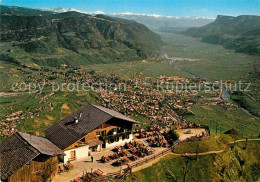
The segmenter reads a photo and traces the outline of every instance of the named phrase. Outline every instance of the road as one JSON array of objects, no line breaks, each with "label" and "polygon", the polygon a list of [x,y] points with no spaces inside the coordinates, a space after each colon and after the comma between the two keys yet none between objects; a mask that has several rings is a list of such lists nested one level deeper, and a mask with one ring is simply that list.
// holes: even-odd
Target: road
[{"label": "road", "polygon": [[[228,146],[228,145],[232,144],[236,142],[245,142],[247,140],[245,139],[239,139],[241,140],[236,140],[235,142],[231,142],[227,144],[225,144],[223,145],[223,149],[216,151],[211,151],[198,153],[199,156],[200,155],[206,155],[210,154],[221,153],[225,151]],[[185,154],[175,153],[173,152],[172,154],[180,156],[196,156],[197,154],[195,153],[183,153]],[[248,141],[260,141],[260,138],[256,139],[248,139]]]}]

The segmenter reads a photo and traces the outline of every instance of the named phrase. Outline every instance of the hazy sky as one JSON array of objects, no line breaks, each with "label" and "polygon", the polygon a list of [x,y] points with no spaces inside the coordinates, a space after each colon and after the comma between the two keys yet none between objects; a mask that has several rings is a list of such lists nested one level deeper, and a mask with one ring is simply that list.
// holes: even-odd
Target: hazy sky
[{"label": "hazy sky", "polygon": [[215,17],[219,14],[226,15],[235,15],[233,16],[242,15],[260,15],[260,0],[4,0],[0,0],[2,5],[9,5],[25,7],[40,8],[55,8],[59,7],[64,8],[73,8],[82,11],[92,12],[95,11],[102,11],[106,13],[119,13],[128,12],[142,14],[155,14],[173,16],[178,16],[180,17],[185,16],[208,17]]}]

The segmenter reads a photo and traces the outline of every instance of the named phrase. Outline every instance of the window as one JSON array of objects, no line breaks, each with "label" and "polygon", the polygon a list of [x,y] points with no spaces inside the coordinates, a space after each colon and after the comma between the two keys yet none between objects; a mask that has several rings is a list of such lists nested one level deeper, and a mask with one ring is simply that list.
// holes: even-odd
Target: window
[{"label": "window", "polygon": [[100,131],[96,131],[96,135],[99,136],[100,136]]},{"label": "window", "polygon": [[102,136],[106,136],[106,130],[103,130],[102,132]]},{"label": "window", "polygon": [[113,134],[116,134],[118,132],[118,128],[114,128],[113,130]]},{"label": "window", "polygon": [[129,139],[129,135],[126,135],[126,138]]},{"label": "window", "polygon": [[126,138],[123,134],[122,139],[122,140],[126,140],[124,139]]},{"label": "window", "polygon": [[76,158],[76,151],[70,151],[70,160],[75,160]]}]

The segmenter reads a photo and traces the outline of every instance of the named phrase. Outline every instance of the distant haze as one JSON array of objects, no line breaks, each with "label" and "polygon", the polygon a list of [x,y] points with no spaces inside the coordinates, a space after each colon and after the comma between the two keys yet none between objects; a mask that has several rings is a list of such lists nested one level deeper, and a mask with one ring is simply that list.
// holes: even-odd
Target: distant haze
[{"label": "distant haze", "polygon": [[175,17],[169,16],[149,15],[139,15],[131,14],[133,15],[121,14],[116,14],[112,16],[115,16],[121,18],[132,20],[134,20],[137,22],[145,25],[149,28],[153,30],[165,30],[173,28],[179,28],[198,27],[203,26],[214,21],[216,19],[210,18],[188,17]]},{"label": "distant haze", "polygon": [[51,11],[58,12],[62,12],[75,11],[87,14],[104,14],[115,17],[131,20],[133,20],[144,25],[153,30],[166,31],[175,29],[174,30],[178,31],[178,30],[182,31],[188,28],[193,27],[198,27],[203,26],[214,21],[215,20],[214,18],[196,17],[192,17],[188,16],[184,17],[166,16],[155,14],[135,14],[130,12],[120,13],[115,13],[109,14],[102,11],[98,11],[90,12],[87,11],[83,12],[75,9],[69,8],[70,9],[62,8],[52,8]]}]

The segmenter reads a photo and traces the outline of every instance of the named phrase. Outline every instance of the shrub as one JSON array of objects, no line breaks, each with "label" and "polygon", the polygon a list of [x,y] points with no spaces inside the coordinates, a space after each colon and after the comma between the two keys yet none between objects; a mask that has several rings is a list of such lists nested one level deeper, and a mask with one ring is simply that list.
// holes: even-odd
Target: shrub
[{"label": "shrub", "polygon": [[176,140],[180,137],[179,136],[174,130],[170,130],[169,133],[170,138],[174,140]]}]

